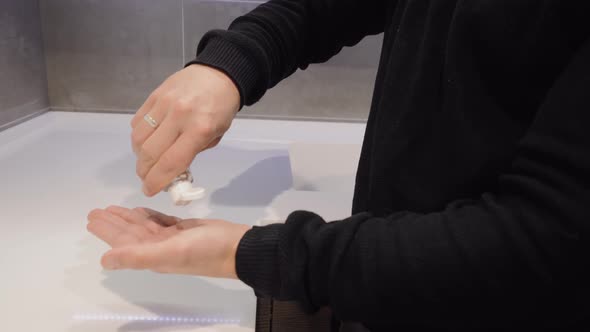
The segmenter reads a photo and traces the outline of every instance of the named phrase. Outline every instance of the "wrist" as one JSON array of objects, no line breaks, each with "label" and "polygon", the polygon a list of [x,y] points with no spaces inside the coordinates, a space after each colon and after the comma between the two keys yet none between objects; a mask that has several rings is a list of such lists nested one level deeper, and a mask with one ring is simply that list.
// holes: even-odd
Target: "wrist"
[{"label": "wrist", "polygon": [[186,66],[185,69],[191,70],[195,71],[196,75],[202,75],[205,71],[209,82],[215,82],[213,86],[220,89],[218,90],[227,98],[224,98],[229,105],[229,107],[235,116],[239,112],[241,104],[241,98],[239,88],[230,76],[224,72],[214,67],[205,64],[193,63]]},{"label": "wrist", "polygon": [[235,228],[236,228],[235,236],[233,236],[232,247],[231,245],[230,251],[226,260],[224,271],[225,271],[228,278],[235,279],[239,279],[236,268],[237,262],[236,258],[238,249],[242,239],[247,232],[253,228],[250,225],[236,224]]},{"label": "wrist", "polygon": [[227,75],[238,88],[240,97],[240,108],[245,105],[251,105],[258,101],[265,93],[268,85],[267,79],[269,76],[268,65],[264,60],[264,55],[258,47],[255,47],[242,36],[231,31],[215,30],[209,32],[204,36],[199,44],[196,58],[187,64],[190,65],[197,63],[211,67],[221,71]]}]

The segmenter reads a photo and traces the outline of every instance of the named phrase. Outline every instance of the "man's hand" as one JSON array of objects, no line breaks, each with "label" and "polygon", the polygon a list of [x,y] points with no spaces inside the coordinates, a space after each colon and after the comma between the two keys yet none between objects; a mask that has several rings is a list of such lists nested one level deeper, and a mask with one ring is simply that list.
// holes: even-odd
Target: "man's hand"
[{"label": "man's hand", "polygon": [[[138,111],[131,123],[132,129],[132,147],[137,156],[136,173],[143,181],[144,193],[148,196],[153,196],[162,190],[177,176],[186,170],[197,154],[218,144],[224,134],[229,128],[240,105],[240,95],[238,89],[230,78],[218,70],[203,65],[191,65],[173,75],[154,91]],[[157,122],[157,127],[153,129],[143,118],[147,114]]]},{"label": "man's hand", "polygon": [[129,209],[113,206],[104,210],[100,209],[94,210],[88,215],[88,230],[113,248],[102,257],[101,263],[105,269],[146,269],[162,273],[184,274],[237,279],[235,260],[238,244],[245,233],[249,230],[250,226],[232,223],[220,220],[188,219],[184,220],[144,208]]}]

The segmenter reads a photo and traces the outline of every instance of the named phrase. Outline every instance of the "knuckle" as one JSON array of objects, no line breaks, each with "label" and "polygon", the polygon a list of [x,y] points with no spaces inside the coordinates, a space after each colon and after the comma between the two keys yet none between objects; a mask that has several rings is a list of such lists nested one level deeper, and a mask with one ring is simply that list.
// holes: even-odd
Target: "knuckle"
[{"label": "knuckle", "polygon": [[146,208],[140,207],[135,207],[137,208],[133,208],[133,211],[139,215],[145,218],[150,216],[151,215],[147,212]]},{"label": "knuckle", "polygon": [[182,100],[179,100],[175,101],[169,114],[173,120],[178,121],[186,121],[187,118],[192,111],[192,107],[191,104],[186,101]]},{"label": "knuckle", "polygon": [[142,163],[138,161],[136,165],[136,175],[143,180],[147,174],[147,173],[146,169]]},{"label": "knuckle", "polygon": [[131,133],[131,138],[132,144],[136,147],[140,147],[143,142],[143,135],[137,130],[133,130],[132,135]]},{"label": "knuckle", "polygon": [[88,232],[93,233],[94,229],[94,227],[95,223],[93,221],[89,221],[91,222],[87,223],[86,228]]},{"label": "knuckle", "polygon": [[131,210],[133,211],[140,214],[144,214],[145,212],[145,210],[144,209],[139,207],[136,207]]},{"label": "knuckle", "polygon": [[162,94],[160,95],[159,100],[165,104],[167,105],[171,105],[175,102],[176,98],[175,94],[168,92],[169,93]]},{"label": "knuckle", "polygon": [[218,131],[219,134],[223,134],[228,131],[231,125],[231,123],[227,122],[222,122],[217,125]]},{"label": "knuckle", "polygon": [[145,176],[145,171],[143,171],[143,169],[139,166],[137,166],[136,169],[136,174],[139,178],[143,180]]},{"label": "knuckle", "polygon": [[148,235],[155,235],[159,233],[160,229],[152,222],[149,222],[145,224],[145,228],[148,233]]},{"label": "knuckle", "polygon": [[175,113],[177,113],[181,115],[185,115],[192,112],[192,107],[191,103],[185,100],[177,100],[175,103],[174,107]]},{"label": "knuckle", "polygon": [[161,94],[162,94],[160,89],[156,89],[149,95],[148,99],[152,99],[152,100],[156,101],[160,98]]},{"label": "knuckle", "polygon": [[209,148],[213,148],[217,146],[221,141],[221,137],[218,138],[211,143],[208,147]]},{"label": "knuckle", "polygon": [[195,132],[198,136],[203,137],[211,137],[216,135],[216,126],[214,125],[212,121],[209,120],[207,121],[200,122],[198,126],[196,127]]},{"label": "knuckle", "polygon": [[112,211],[121,217],[126,220],[131,220],[132,217],[131,210],[128,209],[115,206]]},{"label": "knuckle", "polygon": [[142,145],[139,149],[139,159],[140,163],[144,164],[148,164],[154,161],[155,160],[154,153],[144,145]]},{"label": "knuckle", "polygon": [[153,193],[154,184],[153,186],[150,181],[144,180],[143,187],[144,194],[149,197],[153,196],[156,193]]},{"label": "knuckle", "polygon": [[94,220],[99,216],[100,212],[100,210],[98,209],[92,209],[94,210],[90,211],[87,217],[88,220],[90,221]]},{"label": "knuckle", "polygon": [[182,162],[180,158],[177,158],[168,154],[163,156],[160,160],[161,165],[160,166],[161,168],[164,173],[169,173],[174,171],[180,168],[182,168]]}]

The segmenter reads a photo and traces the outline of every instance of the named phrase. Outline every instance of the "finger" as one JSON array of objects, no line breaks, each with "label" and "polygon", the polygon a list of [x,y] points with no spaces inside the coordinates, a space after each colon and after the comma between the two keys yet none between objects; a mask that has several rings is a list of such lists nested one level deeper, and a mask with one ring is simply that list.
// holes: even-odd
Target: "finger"
[{"label": "finger", "polygon": [[131,121],[131,128],[135,128],[140,121],[142,121],[143,118],[147,113],[155,104],[158,98],[157,97],[156,98],[157,94],[155,90],[146,100],[143,104],[138,110],[134,116]]},{"label": "finger", "polygon": [[136,208],[134,210],[143,215],[144,215],[160,225],[167,227],[175,225],[183,219],[176,217],[167,215],[157,211],[147,208]]},{"label": "finger", "polygon": [[[158,128],[154,128],[142,117],[135,127],[133,128],[131,136],[132,144],[133,151],[138,154],[141,148],[144,143]],[[168,103],[166,98],[160,98],[155,104],[144,116],[148,114],[159,124],[163,123],[166,117],[168,110],[169,103]]]},{"label": "finger", "polygon": [[111,206],[107,208],[109,212],[120,217],[129,223],[137,225],[141,227],[146,227],[147,231],[153,234],[157,234],[162,230],[161,226],[148,217],[142,214],[137,211],[117,206]]},{"label": "finger", "polygon": [[201,151],[210,144],[212,140],[206,141],[194,139],[194,135],[189,135],[185,131],[177,140],[162,156],[154,166],[150,170],[144,180],[144,193],[148,196],[152,196],[159,192],[169,184],[180,174],[187,170],[197,153]]},{"label": "finger", "polygon": [[156,163],[163,154],[167,150],[171,147],[180,135],[180,129],[178,124],[169,117],[167,117],[164,121],[144,143],[140,148],[138,152],[136,171],[138,176],[142,179],[144,179],[148,172]]},{"label": "finger", "polygon": [[124,269],[144,270],[148,269],[159,272],[167,272],[171,271],[171,266],[177,262],[179,255],[175,255],[173,242],[167,241],[154,243],[117,248],[111,250],[104,255],[101,260],[101,264],[104,268],[109,270]]},{"label": "finger", "polygon": [[103,210],[98,209],[91,211],[88,217],[89,222],[87,225],[87,230],[108,244],[112,247],[120,246],[126,243],[128,244],[138,242],[135,237],[130,235],[124,224],[123,225],[119,222],[121,221],[113,220],[107,216],[110,214]]},{"label": "finger", "polygon": [[148,209],[146,208],[137,207],[133,209],[135,211],[146,217],[149,217],[149,213],[146,210]]},{"label": "finger", "polygon": [[[123,230],[123,233],[131,235],[138,241],[135,242],[140,242],[148,238],[152,235],[145,227],[132,223],[128,222],[124,219],[117,215],[107,210],[102,210],[102,219],[118,226]],[[125,241],[129,241],[129,239],[125,237]],[[121,240],[117,240],[117,242],[121,242]],[[122,233],[121,236],[125,236]]]},{"label": "finger", "polygon": [[176,224],[176,228],[180,230],[184,230],[196,227],[202,226],[206,224],[203,219],[187,219],[181,221]]}]

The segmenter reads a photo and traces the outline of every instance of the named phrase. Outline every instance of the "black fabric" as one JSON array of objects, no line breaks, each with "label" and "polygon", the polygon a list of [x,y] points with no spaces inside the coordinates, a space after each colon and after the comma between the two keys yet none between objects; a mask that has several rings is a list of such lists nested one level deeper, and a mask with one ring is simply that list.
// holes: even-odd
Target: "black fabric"
[{"label": "black fabric", "polygon": [[[590,60],[590,5],[587,1],[537,0],[442,0],[434,1],[272,0],[233,22],[228,31],[213,31],[202,40],[197,61],[223,69],[237,82],[245,104],[253,104],[280,80],[310,64],[327,60],[345,46],[353,46],[366,35],[385,32],[384,44],[357,177],[353,217],[328,224],[313,212],[294,211],[285,224],[253,228],[241,241],[237,256],[237,275],[261,294],[284,300],[298,300],[309,311],[329,305],[340,320],[361,322],[372,330],[416,329],[469,330],[488,328],[574,328],[589,317],[590,243]],[[245,59],[228,58],[220,44],[232,44]],[[247,61],[247,67],[235,65]]]}]

